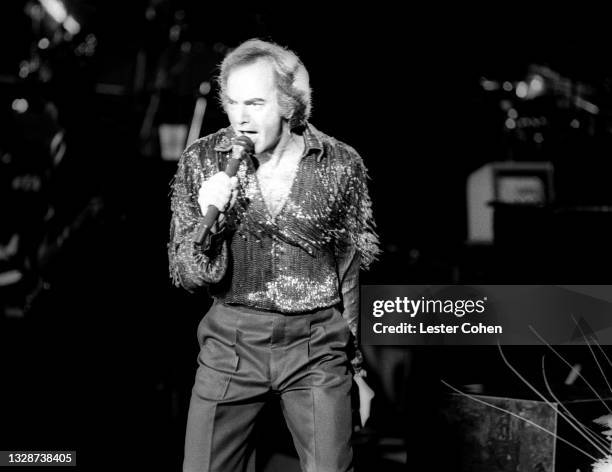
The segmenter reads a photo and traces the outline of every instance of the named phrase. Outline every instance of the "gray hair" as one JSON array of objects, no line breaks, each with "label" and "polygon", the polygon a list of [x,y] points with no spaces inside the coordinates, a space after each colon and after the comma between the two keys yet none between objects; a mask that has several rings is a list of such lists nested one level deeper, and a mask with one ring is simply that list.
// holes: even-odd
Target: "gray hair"
[{"label": "gray hair", "polygon": [[220,92],[219,99],[224,108],[227,100],[226,89],[229,74],[234,67],[251,64],[260,59],[268,59],[273,66],[276,86],[278,91],[278,101],[282,116],[288,120],[291,129],[304,125],[311,115],[311,90],[309,84],[309,76],[305,67],[297,55],[292,51],[277,44],[256,39],[251,39],[244,42],[226,56],[220,66],[220,73],[217,80]]}]

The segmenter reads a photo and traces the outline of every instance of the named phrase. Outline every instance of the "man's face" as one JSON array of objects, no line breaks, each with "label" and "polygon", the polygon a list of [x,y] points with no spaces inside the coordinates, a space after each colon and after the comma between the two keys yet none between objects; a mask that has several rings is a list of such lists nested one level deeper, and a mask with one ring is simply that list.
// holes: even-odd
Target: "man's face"
[{"label": "man's face", "polygon": [[228,76],[226,88],[225,107],[231,125],[237,134],[243,134],[247,136],[253,141],[256,154],[273,151],[279,142],[283,131],[288,124],[282,117],[277,98],[277,94],[272,65],[266,60],[259,60],[251,64],[239,66],[231,70]]}]

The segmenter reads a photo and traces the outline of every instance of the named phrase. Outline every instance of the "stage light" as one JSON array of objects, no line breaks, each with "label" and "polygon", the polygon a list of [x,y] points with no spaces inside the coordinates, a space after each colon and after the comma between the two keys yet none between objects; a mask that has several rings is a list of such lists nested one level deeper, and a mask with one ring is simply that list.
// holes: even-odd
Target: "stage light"
[{"label": "stage light", "polygon": [[544,80],[541,76],[536,74],[531,79],[529,82],[529,95],[533,97],[539,95],[543,93],[545,88]]},{"label": "stage light", "polygon": [[64,28],[73,36],[77,35],[80,31],[80,25],[72,15],[68,15],[64,22],[63,23]]},{"label": "stage light", "polygon": [[599,113],[599,107],[596,105],[584,99],[577,95],[574,99],[574,104],[576,107],[581,109],[591,114],[596,115]]},{"label": "stage light", "polygon": [[525,80],[520,81],[516,84],[515,91],[516,96],[521,99],[528,100],[533,99],[539,96],[544,94],[546,91],[546,86],[544,78],[541,75],[530,73]]},{"label": "stage light", "polygon": [[15,99],[12,103],[12,109],[18,113],[24,113],[28,110],[29,106],[29,105],[26,99],[22,98],[17,98],[19,99]]},{"label": "stage light", "polygon": [[46,38],[41,38],[38,43],[38,48],[44,50],[48,48],[50,44],[50,41]]},{"label": "stage light", "polygon": [[41,4],[45,10],[56,22],[61,24],[65,21],[67,17],[67,13],[66,9],[64,5],[61,1],[57,0],[39,0]]},{"label": "stage light", "polygon": [[57,23],[62,25],[67,32],[72,36],[74,36],[80,32],[81,28],[79,22],[70,14],[68,12],[64,4],[59,0],[39,0],[40,3],[49,16],[51,16]]},{"label": "stage light", "polygon": [[499,83],[494,81],[489,80],[485,78],[481,78],[481,85],[485,91],[494,91],[498,89],[499,89]]},{"label": "stage light", "polygon": [[515,94],[516,92],[517,97],[522,98],[526,98],[528,94],[528,87],[526,83],[527,82],[521,81],[517,84]]},{"label": "stage light", "polygon": [[20,65],[19,73],[18,73],[20,78],[25,78],[29,75],[30,71],[30,66],[29,62],[25,61],[21,61],[23,62]]},{"label": "stage light", "polygon": [[206,95],[210,92],[211,88],[211,86],[210,82],[206,81],[205,81],[201,83],[199,87],[199,91],[202,95]]}]

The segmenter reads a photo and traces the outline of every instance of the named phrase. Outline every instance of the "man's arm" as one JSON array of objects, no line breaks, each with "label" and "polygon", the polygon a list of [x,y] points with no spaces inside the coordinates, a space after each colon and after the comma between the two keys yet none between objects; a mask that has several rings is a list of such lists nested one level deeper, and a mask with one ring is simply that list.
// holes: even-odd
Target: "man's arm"
[{"label": "man's arm", "polygon": [[359,306],[359,268],[367,269],[379,253],[378,238],[374,230],[374,224],[372,212],[372,206],[367,187],[367,171],[361,158],[355,150],[349,146],[343,145],[338,150],[338,156],[343,163],[341,173],[344,188],[337,204],[340,237],[336,249],[338,273],[343,307],[343,315],[353,335],[354,349],[354,355],[351,361],[355,374],[359,374],[362,369],[363,360],[358,344]]},{"label": "man's arm", "polygon": [[341,256],[339,262],[339,273],[340,277],[343,308],[342,316],[346,321],[352,334],[353,348],[353,355],[351,362],[354,373],[354,379],[357,385],[359,394],[359,406],[361,425],[364,426],[370,415],[370,409],[371,401],[374,396],[374,392],[365,381],[366,372],[363,368],[363,358],[359,346],[358,338],[359,332],[359,280],[360,258],[359,253],[352,246],[349,251]]},{"label": "man's arm", "polygon": [[359,326],[359,268],[367,269],[379,253],[378,238],[375,232],[372,211],[372,206],[367,187],[367,171],[361,158],[355,150],[347,146],[345,150],[349,157],[343,174],[345,187],[340,205],[340,210],[343,214],[341,231],[344,235],[338,262],[339,276],[343,305],[343,316],[347,323],[353,336],[354,354],[351,360],[355,374],[354,378],[359,390],[360,415],[363,426],[369,417],[370,405],[374,392],[365,382],[366,373],[362,367],[363,359],[359,346],[358,332]]},{"label": "man's arm", "polygon": [[194,239],[203,217],[198,200],[198,193],[202,181],[207,180],[218,170],[210,157],[204,160],[204,167],[200,161],[200,156],[202,141],[198,141],[187,148],[183,153],[179,161],[177,173],[172,184],[171,201],[172,217],[170,227],[170,239],[168,246],[170,276],[176,286],[182,286],[191,292],[209,284],[219,283],[225,274],[228,262],[228,250],[222,229],[208,235],[202,245],[195,244]]},{"label": "man's arm", "polygon": [[354,247],[351,246],[338,257],[338,269],[343,309],[342,314],[352,334],[352,353],[351,364],[355,375],[362,375],[362,370],[363,358],[359,346],[359,340],[358,336],[359,326],[359,279],[360,257]]}]

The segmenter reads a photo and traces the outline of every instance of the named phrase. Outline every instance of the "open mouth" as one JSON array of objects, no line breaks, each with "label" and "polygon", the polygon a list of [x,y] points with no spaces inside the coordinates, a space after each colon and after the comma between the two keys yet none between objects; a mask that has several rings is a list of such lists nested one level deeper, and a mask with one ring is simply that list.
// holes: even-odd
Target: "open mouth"
[{"label": "open mouth", "polygon": [[257,133],[256,131],[242,130],[239,132],[243,135],[249,136],[252,137],[256,135]]}]

